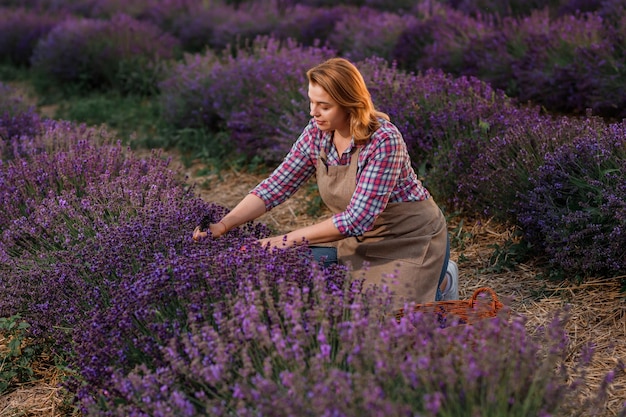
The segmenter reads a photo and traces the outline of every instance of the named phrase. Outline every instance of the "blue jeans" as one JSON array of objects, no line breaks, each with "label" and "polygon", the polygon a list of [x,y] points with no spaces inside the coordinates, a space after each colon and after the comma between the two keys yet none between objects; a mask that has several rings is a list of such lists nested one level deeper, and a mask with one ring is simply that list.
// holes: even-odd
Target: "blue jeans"
[{"label": "blue jeans", "polygon": [[[312,246],[310,247],[313,256],[316,261],[325,267],[338,263],[337,254],[337,249],[334,247]],[[446,274],[448,264],[450,257],[450,240],[448,234],[447,240],[445,257],[439,279],[438,284],[435,301],[440,301],[442,298],[442,294],[440,288],[442,282]]]},{"label": "blue jeans", "polygon": [[325,267],[338,263],[337,254],[337,249],[334,247],[314,246],[310,246],[314,259]]},{"label": "blue jeans", "polygon": [[[435,301],[441,301],[443,297],[440,288],[447,271],[447,267],[449,262],[450,256],[450,244],[449,233],[447,237],[446,251],[443,265],[438,284]],[[450,284],[449,282],[448,285]]]}]

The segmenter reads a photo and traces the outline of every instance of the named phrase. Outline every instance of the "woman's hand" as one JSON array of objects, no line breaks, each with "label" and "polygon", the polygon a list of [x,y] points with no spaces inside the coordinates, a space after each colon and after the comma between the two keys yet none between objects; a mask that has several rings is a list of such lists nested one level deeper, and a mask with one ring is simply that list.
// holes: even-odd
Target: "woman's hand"
[{"label": "woman's hand", "polygon": [[339,231],[334,225],[331,217],[319,223],[301,228],[284,235],[276,236],[258,240],[263,247],[278,248],[283,249],[303,244],[314,244],[332,242],[337,241],[345,237]]},{"label": "woman's hand", "polygon": [[201,231],[201,230],[200,226],[198,226],[194,229],[192,237],[195,242],[200,242],[198,241],[202,240],[208,236],[208,233],[206,232]]},{"label": "woman's hand", "polygon": [[198,242],[205,239],[209,235],[214,238],[218,238],[227,232],[228,230],[225,224],[221,221],[213,224],[209,224],[207,231],[202,231],[200,226],[198,226],[194,229],[192,237],[194,241]]},{"label": "woman's hand", "polygon": [[290,241],[286,239],[288,237],[285,235],[280,235],[282,236],[277,236],[261,239],[258,240],[262,247],[273,248],[278,248],[282,249],[296,245],[294,241]]},{"label": "woman's hand", "polygon": [[266,212],[266,207],[264,201],[259,197],[253,194],[248,194],[233,210],[226,215],[217,223],[207,225],[201,223],[202,227],[196,227],[193,232],[193,237],[194,241],[199,241],[204,239],[209,235],[214,238],[220,237],[230,230],[235,228],[247,222],[255,219],[262,215]]}]

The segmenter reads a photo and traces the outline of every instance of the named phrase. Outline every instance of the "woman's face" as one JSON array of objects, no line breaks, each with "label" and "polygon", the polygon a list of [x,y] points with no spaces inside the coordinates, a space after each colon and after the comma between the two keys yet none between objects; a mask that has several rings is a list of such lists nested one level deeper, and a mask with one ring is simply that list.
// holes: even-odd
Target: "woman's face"
[{"label": "woman's face", "polygon": [[335,102],[325,90],[317,84],[309,83],[308,94],[310,102],[310,115],[314,118],[316,123],[320,130],[325,131],[338,131],[343,137],[349,137],[349,116],[345,109]]}]

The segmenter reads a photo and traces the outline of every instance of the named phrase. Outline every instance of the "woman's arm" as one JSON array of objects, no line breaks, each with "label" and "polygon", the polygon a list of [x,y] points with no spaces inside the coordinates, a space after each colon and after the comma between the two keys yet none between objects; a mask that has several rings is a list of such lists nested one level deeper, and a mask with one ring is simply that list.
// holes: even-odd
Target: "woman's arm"
[{"label": "woman's arm", "polygon": [[[276,236],[260,240],[260,244],[274,247],[283,248],[305,243],[310,244],[315,244],[331,242],[345,238],[334,225],[330,218],[319,223],[292,231],[285,235]],[[266,212],[266,206],[262,199],[253,194],[249,194],[230,212],[223,218],[218,223],[210,224],[209,229],[212,237],[216,238],[221,236],[230,230],[259,217]],[[200,230],[199,225],[193,232],[193,240],[200,240],[208,236],[208,233]]]},{"label": "woman's arm", "polygon": [[335,226],[330,218],[319,223],[292,231],[284,235],[272,237],[260,240],[261,245],[280,248],[284,248],[293,246],[304,243],[309,244],[318,244],[336,241],[345,238]]},{"label": "woman's arm", "polygon": [[[209,224],[209,230],[213,238],[219,237],[228,231],[254,219],[258,218],[266,212],[266,207],[264,201],[260,198],[253,194],[248,194],[238,205],[217,223]],[[204,238],[209,234],[201,230],[199,226],[193,231],[193,239],[197,241]]]}]

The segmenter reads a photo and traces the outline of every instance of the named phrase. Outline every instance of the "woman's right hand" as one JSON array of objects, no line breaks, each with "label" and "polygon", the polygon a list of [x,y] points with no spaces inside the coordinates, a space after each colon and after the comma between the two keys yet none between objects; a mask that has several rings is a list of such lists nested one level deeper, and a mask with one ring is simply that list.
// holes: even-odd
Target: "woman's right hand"
[{"label": "woman's right hand", "polygon": [[203,231],[207,223],[202,224],[202,227],[199,226],[194,229],[193,236],[194,241],[199,241],[204,239],[209,235],[214,238],[220,237],[229,231],[247,222],[255,219],[262,215],[266,212],[266,207],[264,201],[259,197],[253,194],[248,194],[240,203],[221,220],[216,223],[209,224],[207,228]]},{"label": "woman's right hand", "polygon": [[207,231],[202,231],[199,225],[194,229],[192,237],[194,241],[198,242],[205,239],[209,235],[214,238],[218,238],[227,232],[227,228],[225,224],[221,220],[220,222],[209,225]]},{"label": "woman's right hand", "polygon": [[198,242],[202,240],[208,236],[208,233],[201,230],[200,226],[198,226],[194,229],[192,237],[195,242]]}]

